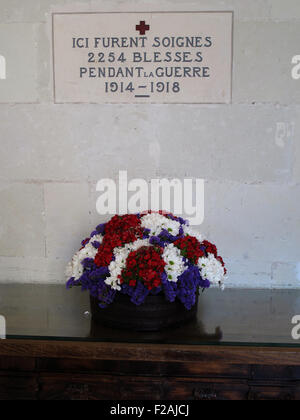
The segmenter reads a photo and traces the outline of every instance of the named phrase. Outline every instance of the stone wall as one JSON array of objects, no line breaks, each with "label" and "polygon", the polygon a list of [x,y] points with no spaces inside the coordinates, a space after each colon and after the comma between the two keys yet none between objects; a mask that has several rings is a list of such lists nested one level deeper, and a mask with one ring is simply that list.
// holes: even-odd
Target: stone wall
[{"label": "stone wall", "polygon": [[[300,4],[298,0],[102,0],[97,1],[43,0],[0,0],[0,55],[6,59],[7,78],[0,81],[0,132],[1,140],[0,169],[0,282],[63,282],[64,265],[78,248],[79,239],[86,236],[101,218],[96,213],[96,182],[102,178],[117,178],[119,170],[127,169],[130,178],[142,177],[148,180],[155,177],[204,178],[206,182],[205,223],[199,228],[217,243],[228,264],[230,285],[241,287],[297,287],[300,283],[299,241],[300,237],[300,130],[300,82],[291,78],[292,57],[300,53]],[[51,12],[66,11],[207,11],[234,10],[234,24],[233,105],[54,105],[53,100],[51,29]]]}]

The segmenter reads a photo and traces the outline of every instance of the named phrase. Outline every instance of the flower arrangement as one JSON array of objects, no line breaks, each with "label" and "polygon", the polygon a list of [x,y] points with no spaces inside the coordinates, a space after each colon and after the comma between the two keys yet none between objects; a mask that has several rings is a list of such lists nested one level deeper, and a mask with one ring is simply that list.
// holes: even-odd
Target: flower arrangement
[{"label": "flower arrangement", "polygon": [[216,247],[190,228],[187,221],[170,213],[149,211],[141,214],[132,215],[114,216],[108,223],[99,225],[89,238],[82,242],[82,247],[74,256],[67,268],[67,289],[76,286],[81,286],[82,290],[88,290],[93,298],[98,298],[100,308],[105,308],[112,303],[118,293],[129,296],[132,303],[139,305],[144,303],[148,295],[164,294],[167,301],[174,302],[177,298],[189,310],[195,305],[199,288],[206,289],[212,285],[219,285],[223,288],[226,275],[226,269],[223,260],[219,255]]}]

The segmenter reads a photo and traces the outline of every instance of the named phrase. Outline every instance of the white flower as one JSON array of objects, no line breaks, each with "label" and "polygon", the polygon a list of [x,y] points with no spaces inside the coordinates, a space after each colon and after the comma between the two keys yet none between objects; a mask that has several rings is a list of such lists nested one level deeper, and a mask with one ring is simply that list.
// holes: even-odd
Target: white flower
[{"label": "white flower", "polygon": [[169,231],[173,236],[177,236],[179,234],[180,228],[181,226],[179,222],[170,219],[158,213],[153,213],[145,215],[141,219],[141,223],[142,227],[150,230],[150,235],[155,236],[159,235],[164,229]]},{"label": "white flower", "polygon": [[113,289],[119,291],[121,291],[121,287],[119,283],[119,280],[114,277],[111,277],[105,280],[105,284],[106,284],[112,288]]},{"label": "white flower", "polygon": [[76,281],[77,280],[83,275],[83,271],[84,269],[81,263],[80,255],[80,251],[73,256],[72,260],[68,265],[66,271],[66,275],[67,279],[69,279],[73,277]]},{"label": "white flower", "polygon": [[143,247],[149,247],[150,245],[149,239],[145,239],[145,240],[140,239],[138,240],[137,240],[133,243],[129,245],[129,248],[132,250],[129,252],[136,251]]},{"label": "white flower", "polygon": [[110,277],[109,277],[104,281],[108,285],[112,287],[110,288],[120,291],[121,287],[119,277],[126,266],[126,262],[129,255],[131,251],[130,250],[126,245],[124,248],[116,248],[114,251],[115,260],[110,263],[109,267]]},{"label": "white flower", "polygon": [[170,244],[164,248],[163,256],[163,260],[166,262],[165,270],[168,276],[168,280],[171,282],[177,282],[179,277],[185,270],[186,269],[180,250],[172,244]]},{"label": "white flower", "polygon": [[84,272],[84,268],[82,264],[83,261],[88,258],[93,260],[96,256],[98,251],[92,244],[95,242],[99,242],[101,244],[103,240],[103,235],[96,235],[79,251],[75,254],[72,260],[68,265],[66,269],[66,277],[69,279],[73,277],[77,280],[82,276]]},{"label": "white flower", "polygon": [[195,237],[200,243],[204,241],[204,237],[198,232],[194,230],[190,227],[189,226],[185,226],[183,227],[185,235],[188,235],[192,237]]},{"label": "white flower", "polygon": [[96,235],[92,237],[89,243],[100,242],[98,243],[102,244],[104,237],[100,234],[98,235]]},{"label": "white flower", "polygon": [[208,254],[208,258],[200,258],[198,264],[198,266],[201,271],[201,275],[204,280],[209,280],[211,284],[217,284],[222,285],[225,279],[225,270],[220,261],[217,260],[213,254]]}]

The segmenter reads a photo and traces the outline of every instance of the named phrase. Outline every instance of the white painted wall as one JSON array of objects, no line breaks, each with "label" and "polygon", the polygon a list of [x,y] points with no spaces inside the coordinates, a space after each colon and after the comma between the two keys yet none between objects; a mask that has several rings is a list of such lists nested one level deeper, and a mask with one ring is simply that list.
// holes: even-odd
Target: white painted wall
[{"label": "white painted wall", "polygon": [[5,80],[6,78],[6,61],[5,57],[0,55],[0,79]]},{"label": "white painted wall", "polygon": [[[1,142],[0,167],[0,282],[62,282],[65,263],[77,249],[80,238],[86,236],[100,219],[95,210],[96,197],[95,182],[104,177],[117,178],[119,170],[128,169],[129,178],[188,177],[206,178],[206,218],[202,229],[218,246],[228,263],[230,284],[242,287],[298,287],[300,283],[300,208],[300,81],[291,77],[293,56],[300,54],[300,2],[296,0],[102,0],[95,1],[46,0],[0,0],[0,52],[7,60],[7,80],[0,80],[0,134]],[[234,45],[233,105],[53,105],[51,46],[51,11],[92,11],[184,11],[231,10],[235,12]]]}]

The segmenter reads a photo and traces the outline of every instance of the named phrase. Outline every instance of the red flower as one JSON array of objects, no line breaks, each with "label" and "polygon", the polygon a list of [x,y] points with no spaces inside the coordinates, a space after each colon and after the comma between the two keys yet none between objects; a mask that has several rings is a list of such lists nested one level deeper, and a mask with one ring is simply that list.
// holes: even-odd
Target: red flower
[{"label": "red flower", "polygon": [[95,258],[95,264],[99,267],[108,266],[112,260],[113,256],[113,251],[115,248],[122,247],[126,244],[134,242],[138,239],[141,239],[143,236],[143,231],[141,226],[141,222],[139,217],[135,215],[126,215],[124,216],[114,216],[107,224],[105,230],[105,235],[102,243]]},{"label": "red flower", "polygon": [[213,254],[217,259],[218,254],[217,247],[213,244],[207,241],[203,241],[202,244],[206,249],[206,253],[209,254]]},{"label": "red flower", "polygon": [[199,241],[194,237],[190,236],[186,236],[186,237],[180,239],[175,242],[174,245],[181,250],[181,254],[186,258],[190,260],[192,263],[196,265],[201,257],[204,257],[205,255],[204,251],[201,249],[201,245]]},{"label": "red flower", "polygon": [[149,290],[159,287],[161,284],[161,275],[164,271],[165,263],[161,257],[162,253],[163,252],[161,248],[147,247],[143,247],[138,250],[131,253],[128,258],[126,267],[123,271],[121,276],[122,280],[122,283],[127,283],[130,287],[135,287],[138,281],[143,283]]},{"label": "red flower", "polygon": [[224,261],[222,257],[221,256],[217,256],[216,259],[221,263],[224,268],[224,270],[225,276],[227,273],[227,269],[226,269]]}]

